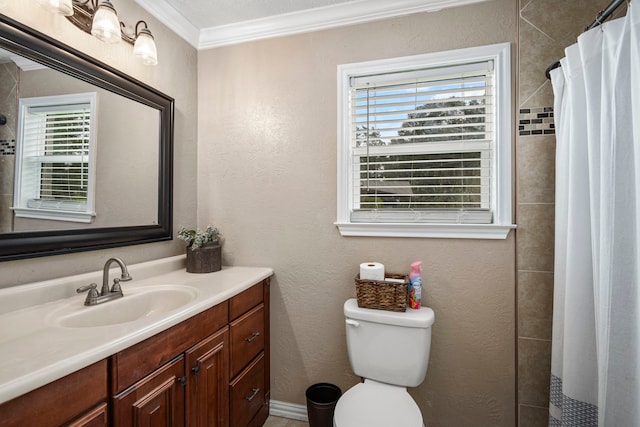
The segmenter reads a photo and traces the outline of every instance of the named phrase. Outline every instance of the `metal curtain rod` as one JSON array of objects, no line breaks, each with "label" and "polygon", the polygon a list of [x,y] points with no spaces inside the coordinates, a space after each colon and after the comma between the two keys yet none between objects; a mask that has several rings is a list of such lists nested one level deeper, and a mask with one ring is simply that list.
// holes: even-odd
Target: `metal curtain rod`
[{"label": "metal curtain rod", "polygon": [[[585,32],[600,25],[604,23],[616,9],[626,1],[630,0],[612,0],[610,4],[604,9],[599,12],[593,22],[584,29]],[[550,72],[555,69],[561,66],[560,61],[556,61],[548,67],[545,71],[545,76],[550,80]]]}]

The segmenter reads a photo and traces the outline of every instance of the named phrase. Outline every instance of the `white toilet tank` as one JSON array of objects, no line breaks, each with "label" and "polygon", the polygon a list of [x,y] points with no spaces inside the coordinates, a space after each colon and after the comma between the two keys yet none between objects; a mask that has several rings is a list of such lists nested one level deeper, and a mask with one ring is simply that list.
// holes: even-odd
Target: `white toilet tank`
[{"label": "white toilet tank", "polygon": [[373,309],[359,308],[356,299],[349,299],[343,304],[346,324],[346,338],[349,357],[352,369],[356,375],[372,380],[394,385],[408,387],[416,387],[424,381],[429,361],[431,337],[431,327],[434,321],[434,313],[432,309],[424,307],[417,310],[408,308],[406,312],[395,312]]}]

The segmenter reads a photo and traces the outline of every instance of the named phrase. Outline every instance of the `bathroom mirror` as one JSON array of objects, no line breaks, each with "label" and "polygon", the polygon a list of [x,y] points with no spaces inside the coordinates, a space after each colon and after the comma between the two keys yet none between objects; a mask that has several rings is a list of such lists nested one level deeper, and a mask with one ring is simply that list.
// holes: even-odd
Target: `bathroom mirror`
[{"label": "bathroom mirror", "polygon": [[[16,58],[15,62],[37,64],[32,68],[9,63],[0,64],[4,68],[12,67],[19,79],[15,79],[17,98],[35,98],[84,93],[91,93],[97,96],[95,174],[95,216],[90,222],[84,223],[65,220],[47,220],[16,217],[13,210],[14,168],[17,138],[12,141],[7,134],[7,125],[0,126],[0,255],[0,261],[58,254],[167,240],[172,239],[172,167],[174,102],[172,98],[89,56],[0,14],[0,48]],[[17,129],[18,106],[0,105],[0,113]],[[0,80],[0,88],[4,93],[12,83]]]}]

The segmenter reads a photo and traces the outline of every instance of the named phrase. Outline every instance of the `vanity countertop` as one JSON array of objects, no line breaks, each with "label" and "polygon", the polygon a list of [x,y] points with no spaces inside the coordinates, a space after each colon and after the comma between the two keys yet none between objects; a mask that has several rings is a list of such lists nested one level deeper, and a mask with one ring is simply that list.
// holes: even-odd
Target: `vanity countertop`
[{"label": "vanity countertop", "polygon": [[[181,286],[190,289],[195,297],[187,303],[165,313],[148,315],[136,320],[109,325],[85,327],[64,327],[57,322],[54,314],[63,310],[91,310],[114,302],[109,302],[93,307],[84,306],[85,294],[77,295],[75,289],[93,282],[101,283],[102,271],[9,288],[0,290],[0,404],[96,362],[165,330],[205,310],[236,295],[273,274],[273,269],[264,267],[223,267],[219,272],[204,274],[188,274],[184,268],[184,255],[128,266],[133,281],[122,283],[124,300],[129,292],[133,294],[146,291],[152,286],[163,287]],[[118,277],[114,268],[111,272],[111,278]]]}]

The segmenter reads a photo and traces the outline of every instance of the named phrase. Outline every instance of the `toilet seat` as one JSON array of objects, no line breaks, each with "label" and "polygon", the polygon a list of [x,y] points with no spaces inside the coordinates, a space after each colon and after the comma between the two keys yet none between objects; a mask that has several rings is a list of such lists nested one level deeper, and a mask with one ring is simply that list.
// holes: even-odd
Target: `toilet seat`
[{"label": "toilet seat", "polygon": [[423,427],[422,415],[418,406],[408,393],[407,388],[380,383],[370,380],[364,382],[357,385],[348,390],[338,401],[334,413],[334,427],[391,427]]}]

